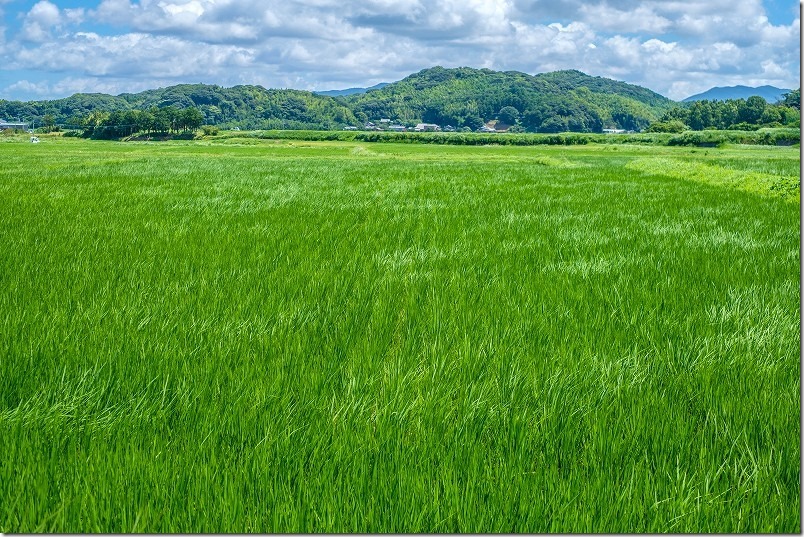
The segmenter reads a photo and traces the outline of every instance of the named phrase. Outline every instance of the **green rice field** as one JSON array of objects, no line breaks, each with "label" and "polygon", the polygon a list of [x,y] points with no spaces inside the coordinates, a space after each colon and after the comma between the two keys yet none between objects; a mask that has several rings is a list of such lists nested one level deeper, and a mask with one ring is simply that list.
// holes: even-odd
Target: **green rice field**
[{"label": "green rice field", "polygon": [[11,136],[0,145],[0,532],[428,532],[752,532],[801,533],[800,148],[747,146],[708,148],[592,144],[568,147],[463,146],[244,139],[127,143],[44,137],[39,145]]}]

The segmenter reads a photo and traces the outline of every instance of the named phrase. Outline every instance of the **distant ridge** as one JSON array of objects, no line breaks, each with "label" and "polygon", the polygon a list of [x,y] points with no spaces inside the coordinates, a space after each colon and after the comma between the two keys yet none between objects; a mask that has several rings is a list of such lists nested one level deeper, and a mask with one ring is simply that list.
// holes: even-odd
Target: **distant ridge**
[{"label": "distant ridge", "polygon": [[[573,70],[565,70],[532,75],[515,71],[499,71],[466,67],[448,68],[436,66],[410,75],[397,82],[337,91],[339,95],[332,97],[332,91],[316,93],[290,89],[267,89],[261,86],[241,85],[229,88],[202,84],[183,84],[115,96],[100,94],[77,94],[63,99],[25,102],[0,100],[0,118],[27,118],[40,124],[50,121],[57,125],[79,126],[108,120],[107,116],[136,110],[149,111],[171,106],[178,109],[197,108],[204,115],[204,123],[224,128],[259,129],[304,129],[383,128],[374,124],[384,119],[411,129],[419,123],[430,123],[455,130],[477,131],[492,120],[511,125],[514,130],[547,133],[570,132],[601,132],[605,129],[644,130],[677,103],[646,88]],[[114,116],[117,123],[126,122],[125,118]]]},{"label": "distant ridge", "polygon": [[405,123],[420,122],[463,129],[477,130],[490,120],[496,119],[504,108],[518,118],[517,127],[533,132],[602,132],[604,128],[641,131],[676,103],[646,88],[606,78],[588,75],[578,70],[564,70],[533,75],[516,71],[498,71],[466,67],[450,68],[437,66],[417,72],[377,90],[338,98],[358,117],[368,119],[387,118]]},{"label": "distant ridge", "polygon": [[365,93],[371,90],[380,89],[390,84],[383,82],[367,88],[356,87],[340,90],[332,90],[318,91],[312,92],[317,94],[331,97],[346,96]]},{"label": "distant ridge", "polygon": [[714,87],[704,92],[686,98],[681,102],[689,102],[701,100],[719,100],[723,101],[731,99],[746,99],[752,96],[758,96],[763,97],[768,103],[775,103],[783,99],[784,94],[792,90],[779,88],[767,85],[758,87],[739,86],[721,87]]},{"label": "distant ridge", "polygon": [[501,120],[502,113],[517,130],[546,133],[569,132],[601,132],[605,129],[644,130],[676,103],[646,88],[573,70],[565,70],[532,75],[515,71],[499,71],[466,67],[448,68],[436,66],[410,75],[397,82],[378,84],[370,88],[355,88],[314,92],[286,89],[267,89],[261,86],[243,85],[228,88],[202,84],[184,84],[115,96],[99,94],[77,94],[63,99],[25,102],[0,100],[0,118],[26,117],[41,123],[47,115],[56,125],[83,125],[95,111],[105,114],[135,110],[148,110],[170,106],[180,109],[196,107],[204,114],[204,123],[225,128],[258,129],[340,129],[346,126],[361,128],[384,118],[409,128],[419,123],[430,123],[454,129],[476,131],[490,121]]}]

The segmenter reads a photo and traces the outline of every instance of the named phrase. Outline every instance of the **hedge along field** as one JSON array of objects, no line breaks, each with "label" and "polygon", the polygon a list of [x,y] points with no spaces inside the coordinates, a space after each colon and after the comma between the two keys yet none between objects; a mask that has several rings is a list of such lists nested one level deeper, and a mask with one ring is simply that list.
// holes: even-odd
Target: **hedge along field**
[{"label": "hedge along field", "polygon": [[788,146],[800,143],[800,128],[764,128],[756,131],[686,131],[682,133],[647,133],[618,135],[568,132],[552,134],[538,133],[481,133],[449,132],[327,131],[289,130],[276,130],[241,132],[231,131],[220,133],[220,138],[251,138],[285,140],[398,143],[464,145],[511,145],[520,146],[553,145],[618,144],[641,144],[674,146],[717,147],[725,144],[774,145]]},{"label": "hedge along field", "polygon": [[800,532],[800,281],[799,157],[798,148],[546,147],[476,147],[241,140],[207,143],[126,144],[47,138],[40,144],[0,142],[0,459],[0,532]]}]

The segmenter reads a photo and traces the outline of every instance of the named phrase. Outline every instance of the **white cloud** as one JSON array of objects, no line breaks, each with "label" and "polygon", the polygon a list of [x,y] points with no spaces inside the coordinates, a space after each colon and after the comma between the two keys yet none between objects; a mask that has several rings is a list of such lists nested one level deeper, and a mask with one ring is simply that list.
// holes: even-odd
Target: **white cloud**
[{"label": "white cloud", "polygon": [[26,22],[38,23],[44,26],[54,26],[59,24],[61,19],[59,9],[56,5],[46,0],[41,0],[34,5],[28,13],[26,17]]},{"label": "white cloud", "polygon": [[786,71],[780,66],[772,60],[766,60],[761,63],[762,70],[762,74],[771,79],[780,79],[785,77]]},{"label": "white cloud", "polygon": [[53,30],[63,30],[66,26],[77,25],[84,21],[85,9],[79,8],[60,10],[58,6],[47,0],[41,0],[33,5],[24,18],[20,36],[23,41],[39,43],[54,39]]},{"label": "white cloud", "polygon": [[37,83],[33,83],[26,80],[22,80],[16,82],[5,88],[6,91],[11,92],[20,92],[36,96],[46,96],[50,94],[52,90],[48,84],[44,82]]},{"label": "white cloud", "polygon": [[[732,81],[750,80],[798,87],[800,22],[796,19],[785,25],[771,24],[760,0],[594,0],[585,3],[580,0],[286,0],[278,3],[261,0],[98,0],[95,9],[59,9],[53,2],[42,0],[21,16],[24,30],[12,33],[4,46],[0,27],[0,70],[23,69],[60,74],[73,85],[49,83],[48,91],[62,90],[94,77],[100,85],[112,79],[116,88],[159,82],[259,83],[267,86],[318,89],[392,81],[432,65],[486,67],[534,73],[569,68],[640,84],[676,99]],[[0,0],[0,6],[15,5]]]},{"label": "white cloud", "polygon": [[75,25],[79,24],[84,21],[85,15],[85,9],[81,8],[76,8],[74,9],[67,9],[63,10],[64,20],[70,24]]},{"label": "white cloud", "polygon": [[176,82],[168,79],[161,80],[157,79],[149,79],[145,81],[138,81],[125,78],[106,78],[100,79],[92,77],[67,77],[54,83],[42,82],[31,82],[27,80],[18,81],[5,88],[0,88],[0,91],[21,92],[43,98],[53,95],[72,95],[76,93],[105,93],[115,95],[126,92],[135,92],[167,86]]},{"label": "white cloud", "polygon": [[102,22],[116,24],[126,24],[130,19],[131,14],[134,8],[128,0],[103,0],[95,11],[92,12],[92,16]]},{"label": "white cloud", "polygon": [[598,29],[624,33],[650,32],[659,34],[663,33],[673,25],[668,18],[658,15],[652,7],[647,5],[641,5],[631,9],[621,10],[605,4],[599,5],[585,4],[579,9],[579,14],[585,21]]},{"label": "white cloud", "polygon": [[61,15],[57,6],[46,0],[41,0],[32,7],[25,17],[22,37],[27,40],[37,42],[45,41],[52,38],[51,30],[61,24]]},{"label": "white cloud", "polygon": [[248,66],[253,55],[249,50],[227,45],[204,45],[175,38],[137,33],[108,37],[84,32],[75,34],[71,40],[45,43],[33,48],[25,48],[17,53],[17,62],[26,68],[75,73],[98,77],[146,76],[156,78],[176,80],[181,78],[220,73],[228,69],[235,69]]}]

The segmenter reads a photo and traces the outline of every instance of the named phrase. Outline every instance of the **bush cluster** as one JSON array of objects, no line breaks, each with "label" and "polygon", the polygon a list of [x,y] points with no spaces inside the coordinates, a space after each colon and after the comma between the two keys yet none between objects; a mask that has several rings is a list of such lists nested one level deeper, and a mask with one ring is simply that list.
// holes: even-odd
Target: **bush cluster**
[{"label": "bush cluster", "polygon": [[229,136],[252,136],[265,139],[319,141],[344,141],[390,143],[414,143],[474,146],[481,145],[507,145],[524,146],[547,145],[582,145],[592,143],[715,147],[727,143],[761,145],[791,145],[800,143],[800,130],[779,127],[778,129],[761,129],[754,131],[688,131],[676,134],[663,132],[638,134],[612,135],[585,133],[540,134],[536,133],[504,134],[460,133],[438,133],[338,131],[287,131],[281,130],[259,131],[252,133],[230,133]]}]

